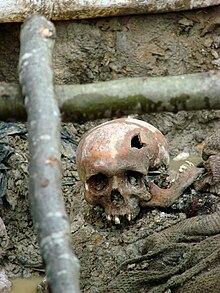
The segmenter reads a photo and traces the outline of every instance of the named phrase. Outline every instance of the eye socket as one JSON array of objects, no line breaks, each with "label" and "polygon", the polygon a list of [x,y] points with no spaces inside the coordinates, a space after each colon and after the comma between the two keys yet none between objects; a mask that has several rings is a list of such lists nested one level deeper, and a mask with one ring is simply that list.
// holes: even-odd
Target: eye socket
[{"label": "eye socket", "polygon": [[87,184],[89,184],[91,189],[92,188],[95,191],[100,191],[102,190],[107,186],[108,182],[108,178],[105,174],[99,173],[97,174],[96,174],[92,176],[88,179]]},{"label": "eye socket", "polygon": [[140,185],[140,181],[143,177],[144,175],[142,173],[135,171],[127,171],[126,173],[126,177],[129,183],[133,186],[138,186]]}]

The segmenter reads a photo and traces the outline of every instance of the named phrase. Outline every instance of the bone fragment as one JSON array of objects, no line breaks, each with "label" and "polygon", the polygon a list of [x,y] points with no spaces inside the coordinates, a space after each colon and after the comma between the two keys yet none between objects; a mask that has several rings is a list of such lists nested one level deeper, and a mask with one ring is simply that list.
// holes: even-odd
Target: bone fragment
[{"label": "bone fragment", "polygon": [[180,173],[184,172],[184,170],[188,169],[186,168],[188,167],[184,164],[180,166],[179,171]]},{"label": "bone fragment", "polygon": [[190,166],[196,166],[190,161],[186,161],[186,163]]},{"label": "bone fragment", "polygon": [[187,152],[183,152],[179,153],[175,158],[174,156],[173,161],[177,161],[186,160],[189,156],[190,154]]}]

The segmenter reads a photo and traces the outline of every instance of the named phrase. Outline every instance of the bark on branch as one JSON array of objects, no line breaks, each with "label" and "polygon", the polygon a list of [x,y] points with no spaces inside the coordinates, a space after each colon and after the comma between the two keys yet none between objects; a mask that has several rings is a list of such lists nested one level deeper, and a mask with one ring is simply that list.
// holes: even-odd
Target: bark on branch
[{"label": "bark on branch", "polygon": [[211,72],[168,77],[132,78],[85,85],[79,85],[62,87],[60,86],[56,87],[56,93],[61,111],[64,114],[65,120],[70,121],[74,119],[81,121],[89,120],[106,117],[106,118],[117,117],[134,113],[140,114],[150,112],[162,112],[162,111],[177,112],[183,110],[220,109],[220,71],[209,71]]},{"label": "bark on branch", "polygon": [[181,0],[149,0],[143,1],[121,0],[89,0],[91,1],[83,0],[54,0],[50,1],[46,0],[37,1],[33,0],[0,0],[0,22],[22,22],[30,15],[36,13],[40,13],[50,19],[55,20],[79,19],[86,18],[103,17],[121,15],[139,14],[148,13],[157,13],[175,11],[186,10],[211,6],[220,4],[220,0],[187,0],[189,1]]},{"label": "bark on branch", "polygon": [[[59,106],[61,108],[63,121],[69,121],[76,122],[90,120],[100,118],[109,118],[138,113],[139,114],[150,112],[157,112],[166,111],[175,112],[184,110],[220,109],[220,71],[210,71],[208,72],[176,76],[141,78],[130,78],[84,85],[59,85],[55,86],[55,91]],[[14,119],[19,120],[26,120],[25,111],[19,86],[15,85],[0,83],[0,115],[2,120]]]},{"label": "bark on branch", "polygon": [[55,35],[55,29],[52,23],[48,21],[43,17],[35,15],[24,24],[21,31],[21,43],[19,64],[20,80],[28,114],[28,123],[30,162],[29,170],[30,174],[29,185],[31,210],[39,241],[42,255],[46,265],[46,272],[50,288],[53,293],[79,293],[79,266],[78,261],[71,249],[70,244],[70,229],[67,216],[65,211],[61,188],[60,155],[59,147],[60,145],[60,119],[58,106],[54,95],[53,80],[53,72],[51,68],[52,52]]}]

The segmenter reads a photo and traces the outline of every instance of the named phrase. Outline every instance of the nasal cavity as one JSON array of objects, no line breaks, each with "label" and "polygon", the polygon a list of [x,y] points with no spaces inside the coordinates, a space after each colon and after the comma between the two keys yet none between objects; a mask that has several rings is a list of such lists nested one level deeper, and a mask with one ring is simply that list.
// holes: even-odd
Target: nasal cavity
[{"label": "nasal cavity", "polygon": [[115,190],[112,190],[111,195],[111,201],[115,206],[119,207],[124,204],[124,199],[122,195],[121,195],[119,191]]},{"label": "nasal cavity", "polygon": [[131,140],[131,147],[137,148],[138,149],[142,149],[140,148],[144,147],[145,144],[141,142],[140,137],[140,135],[138,134],[134,136],[133,136]]}]

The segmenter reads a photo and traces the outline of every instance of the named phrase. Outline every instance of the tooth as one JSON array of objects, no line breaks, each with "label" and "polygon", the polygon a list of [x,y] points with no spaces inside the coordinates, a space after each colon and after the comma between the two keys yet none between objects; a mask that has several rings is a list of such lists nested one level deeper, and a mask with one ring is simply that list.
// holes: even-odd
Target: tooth
[{"label": "tooth", "polygon": [[120,220],[118,216],[115,216],[114,218],[115,224],[120,224]]},{"label": "tooth", "polygon": [[127,214],[127,217],[128,221],[131,221],[132,217],[131,214]]},{"label": "tooth", "polygon": [[88,191],[89,190],[88,185],[89,184],[85,183],[85,190]]},{"label": "tooth", "polygon": [[187,164],[191,166],[195,166],[194,165],[192,162],[188,161],[186,161]]},{"label": "tooth", "polygon": [[110,215],[106,215],[107,220],[110,221],[112,220],[110,219],[112,219]]},{"label": "tooth", "polygon": [[188,168],[187,167],[186,165],[181,165],[179,169],[180,174],[181,173]]}]

